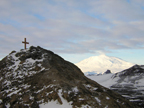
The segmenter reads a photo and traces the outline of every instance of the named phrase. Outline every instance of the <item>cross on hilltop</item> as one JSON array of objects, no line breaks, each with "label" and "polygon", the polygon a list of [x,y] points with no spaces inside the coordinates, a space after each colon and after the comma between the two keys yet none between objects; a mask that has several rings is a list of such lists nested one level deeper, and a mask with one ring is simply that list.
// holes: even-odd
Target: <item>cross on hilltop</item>
[{"label": "cross on hilltop", "polygon": [[24,43],[25,46],[24,47],[26,50],[26,44],[29,44],[29,42],[26,42],[26,38],[23,39],[25,40],[21,42]]}]

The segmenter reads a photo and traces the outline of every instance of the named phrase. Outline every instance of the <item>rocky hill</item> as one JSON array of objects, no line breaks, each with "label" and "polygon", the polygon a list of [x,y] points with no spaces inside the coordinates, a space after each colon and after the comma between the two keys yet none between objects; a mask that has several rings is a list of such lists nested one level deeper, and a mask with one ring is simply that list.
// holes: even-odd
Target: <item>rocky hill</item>
[{"label": "rocky hill", "polygon": [[124,97],[128,99],[130,101],[136,104],[142,108],[144,108],[144,65],[135,65],[127,69],[117,73],[113,74],[106,74],[98,76],[87,76],[91,79],[108,88],[120,94]]},{"label": "rocky hill", "polygon": [[125,97],[130,100],[130,101],[135,103],[144,108],[144,65],[134,65],[134,66],[121,72],[117,73],[112,76],[112,79],[117,79],[117,83],[111,86],[110,89],[111,89],[117,92]]},{"label": "rocky hill", "polygon": [[138,108],[127,100],[118,94],[108,89],[89,79],[82,73],[80,69],[73,64],[65,60],[52,52],[47,50],[40,47],[33,47],[33,46],[26,50],[13,51],[7,56],[0,61],[0,108],[43,108],[48,105],[49,108],[59,107],[64,108],[80,108],[78,107],[85,108]]}]

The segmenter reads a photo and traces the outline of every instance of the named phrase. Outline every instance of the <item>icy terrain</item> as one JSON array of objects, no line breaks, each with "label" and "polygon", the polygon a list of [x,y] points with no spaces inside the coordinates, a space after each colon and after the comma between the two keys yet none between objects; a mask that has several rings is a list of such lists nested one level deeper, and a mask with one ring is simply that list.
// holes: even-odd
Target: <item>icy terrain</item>
[{"label": "icy terrain", "polygon": [[96,76],[98,75],[86,76],[89,78],[95,81],[105,87],[109,88],[118,81],[116,80],[118,79],[112,79],[112,76],[115,74],[103,74],[105,75],[100,75]]}]

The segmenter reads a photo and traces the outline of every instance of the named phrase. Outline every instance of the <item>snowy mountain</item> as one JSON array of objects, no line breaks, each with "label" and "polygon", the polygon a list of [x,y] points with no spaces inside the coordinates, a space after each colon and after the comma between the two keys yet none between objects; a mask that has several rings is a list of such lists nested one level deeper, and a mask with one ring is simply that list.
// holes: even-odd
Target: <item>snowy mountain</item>
[{"label": "snowy mountain", "polygon": [[135,65],[133,66],[128,69],[122,71],[118,73],[113,74],[109,74],[98,76],[87,76],[91,79],[108,88],[114,91],[115,91],[136,104],[141,107],[144,108],[144,65]]},{"label": "snowy mountain", "polygon": [[75,64],[82,70],[82,73],[83,71],[86,75],[89,74],[94,74],[94,73],[98,74],[103,73],[107,70],[111,70],[112,74],[113,73],[119,72],[130,67],[134,65],[133,63],[130,63],[118,58],[114,57],[109,57],[105,55],[101,55],[99,56],[95,56],[85,59],[82,61],[78,63]]},{"label": "snowy mountain", "polygon": [[110,90],[87,78],[81,71],[78,67],[71,63],[65,60],[59,56],[48,50],[44,49],[40,47],[33,47],[33,46],[26,50],[13,51],[7,56],[0,61],[0,108],[129,108],[127,107],[134,108],[138,108],[134,104],[130,102],[117,93]]}]

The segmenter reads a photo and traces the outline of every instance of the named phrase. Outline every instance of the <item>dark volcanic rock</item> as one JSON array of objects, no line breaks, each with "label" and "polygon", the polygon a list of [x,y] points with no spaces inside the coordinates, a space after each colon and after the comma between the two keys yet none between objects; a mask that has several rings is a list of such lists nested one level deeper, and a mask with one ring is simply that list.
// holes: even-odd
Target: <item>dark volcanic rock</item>
[{"label": "dark volcanic rock", "polygon": [[111,89],[117,92],[128,99],[132,102],[143,108],[144,108],[144,65],[135,65],[130,68],[118,73],[114,74],[112,78],[115,79],[117,79],[117,83],[111,86],[110,89]]},{"label": "dark volcanic rock", "polygon": [[80,69],[73,64],[65,60],[59,56],[50,51],[44,49],[40,47],[35,47],[31,46],[28,50],[22,50],[18,52],[14,51],[12,52],[1,61],[0,62],[0,108],[10,107],[13,108],[39,108],[41,104],[46,104],[55,101],[60,105],[64,104],[64,100],[68,102],[71,107],[76,108],[80,107],[97,108],[137,108],[132,103],[128,101],[118,94],[108,89],[103,87],[97,83],[89,79],[82,73]]},{"label": "dark volcanic rock", "polygon": [[108,71],[104,72],[104,74],[110,74],[112,72],[110,70],[106,70]]}]

